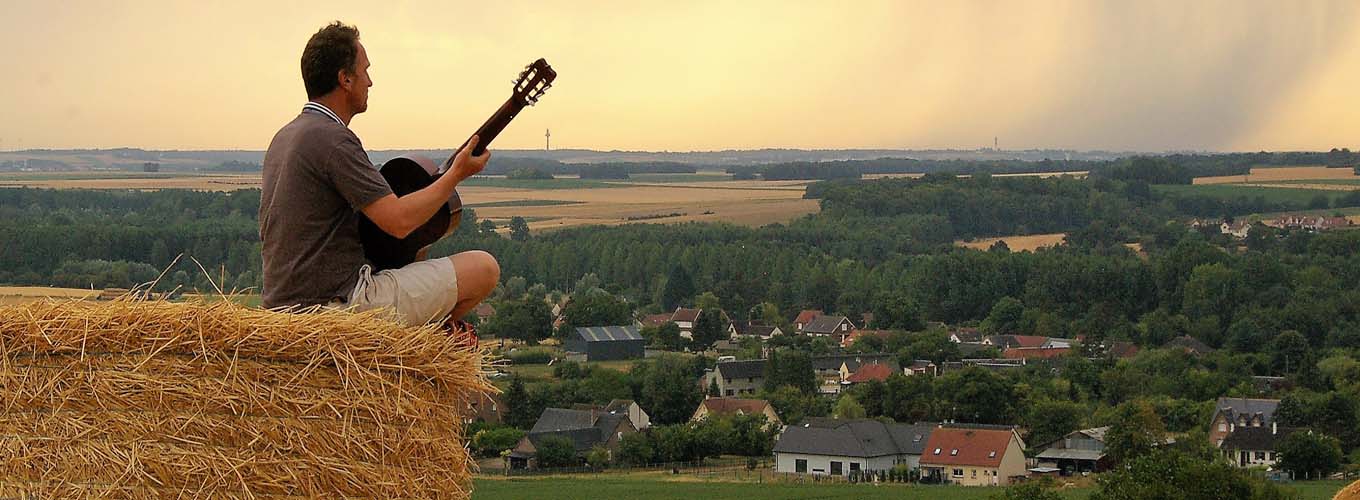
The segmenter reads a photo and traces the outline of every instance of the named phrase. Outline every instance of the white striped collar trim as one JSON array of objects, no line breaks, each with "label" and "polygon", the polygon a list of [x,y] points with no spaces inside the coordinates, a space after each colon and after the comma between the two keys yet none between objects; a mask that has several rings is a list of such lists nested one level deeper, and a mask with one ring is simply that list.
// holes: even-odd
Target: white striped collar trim
[{"label": "white striped collar trim", "polygon": [[312,101],[305,103],[303,109],[311,109],[322,113],[330,117],[343,126],[346,126],[344,122],[332,111],[327,107],[322,104]]}]

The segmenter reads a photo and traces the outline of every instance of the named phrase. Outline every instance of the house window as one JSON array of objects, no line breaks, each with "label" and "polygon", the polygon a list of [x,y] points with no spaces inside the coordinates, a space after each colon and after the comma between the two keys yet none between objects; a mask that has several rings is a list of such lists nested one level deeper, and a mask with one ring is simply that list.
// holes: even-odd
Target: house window
[{"label": "house window", "polygon": [[807,459],[795,459],[795,472],[800,473],[807,473]]},{"label": "house window", "polygon": [[830,465],[831,475],[842,475],[842,462],[838,461],[831,461]]},{"label": "house window", "polygon": [[860,464],[855,462],[852,462],[848,465],[850,465],[850,471],[852,472],[856,472],[861,470],[860,468]]},{"label": "house window", "polygon": [[725,395],[728,396],[732,396],[735,394],[733,389],[728,389],[725,391]]},{"label": "house window", "polygon": [[954,477],[958,477],[960,478],[964,476],[964,474],[963,469],[953,469],[952,472],[952,476]]},{"label": "house window", "polygon": [[1224,422],[1220,422],[1218,426],[1219,433],[1220,432],[1226,432],[1227,430],[1227,424]]},{"label": "house window", "polygon": [[951,449],[950,457],[951,456],[957,456],[958,454],[958,449]]},{"label": "house window", "polygon": [[1255,459],[1258,460],[1265,460],[1266,456],[1266,452],[1262,451],[1259,451],[1255,452]]},{"label": "house window", "polygon": [[976,478],[977,476],[977,470],[975,469],[970,469],[972,478]]},{"label": "house window", "polygon": [[941,452],[941,448],[935,448],[933,453],[938,456]]},{"label": "house window", "polygon": [[996,451],[990,451],[988,457],[989,458],[995,458],[996,456]]}]

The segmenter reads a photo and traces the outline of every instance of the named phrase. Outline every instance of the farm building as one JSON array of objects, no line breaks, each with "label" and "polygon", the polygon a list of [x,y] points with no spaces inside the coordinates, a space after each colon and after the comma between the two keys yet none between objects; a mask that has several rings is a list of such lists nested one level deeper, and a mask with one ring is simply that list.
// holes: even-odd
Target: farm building
[{"label": "farm building", "polygon": [[598,361],[632,359],[639,359],[644,357],[644,353],[646,341],[639,335],[637,326],[578,327],[565,344],[568,351],[585,354],[587,361]]}]

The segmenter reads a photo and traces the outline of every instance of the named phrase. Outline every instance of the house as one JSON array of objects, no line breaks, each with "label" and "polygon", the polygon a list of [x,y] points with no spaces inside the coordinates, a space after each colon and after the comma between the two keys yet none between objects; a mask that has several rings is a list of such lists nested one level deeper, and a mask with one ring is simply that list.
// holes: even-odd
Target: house
[{"label": "house", "polygon": [[764,415],[766,419],[766,429],[772,428],[779,429],[783,427],[783,423],[774,408],[768,401],[761,399],[751,399],[716,397],[710,397],[702,401],[691,418],[690,422],[696,422],[709,416],[746,415]]},{"label": "house", "polygon": [[786,428],[781,434],[774,448],[776,462],[775,471],[782,473],[845,476],[854,472],[885,471],[902,464],[914,469],[920,461],[925,444],[938,429],[933,424],[909,424],[886,423],[871,419],[837,419],[809,418],[803,424]]},{"label": "house", "polygon": [[754,322],[734,322],[730,324],[729,330],[732,335],[732,339],[736,340],[741,337],[745,337],[758,338],[762,340],[768,340],[773,337],[779,335],[783,335],[783,332],[778,326],[766,325]]},{"label": "house", "polygon": [[475,307],[474,312],[480,321],[485,321],[494,316],[496,312],[495,308],[486,302],[482,302]]},{"label": "house", "polygon": [[986,345],[991,345],[1003,350],[1007,348],[1018,347],[1029,347],[1034,348],[1041,347],[1048,341],[1048,337],[1038,336],[1016,335],[992,335],[984,338],[982,343]]},{"label": "house", "polygon": [[824,311],[818,310],[801,310],[793,321],[794,330],[801,334],[805,326],[810,323],[816,318],[822,315]]},{"label": "house", "polygon": [[637,326],[577,327],[565,343],[566,351],[584,354],[587,361],[619,360],[628,359],[642,359],[645,354],[646,340],[640,336]]},{"label": "house", "polygon": [[1035,457],[1040,467],[1048,467],[1058,469],[1063,476],[1092,472],[1102,472],[1109,469],[1111,465],[1105,454],[1105,435],[1109,426],[1073,431],[1063,437],[1039,447],[1040,451]]},{"label": "house", "polygon": [[658,314],[654,314],[643,316],[644,317],[637,322],[640,327],[659,327],[671,321],[672,313],[662,313]]},{"label": "house", "polygon": [[1221,448],[1224,441],[1230,434],[1249,428],[1261,428],[1268,427],[1275,423],[1274,416],[1281,400],[1273,399],[1264,399],[1221,397],[1215,402],[1215,410],[1211,420],[1209,435],[1210,441],[1216,446]]},{"label": "house", "polygon": [[1220,223],[1220,233],[1230,235],[1238,239],[1245,239],[1249,234],[1252,224],[1248,221],[1225,222]]},{"label": "house", "polygon": [[885,340],[893,332],[886,330],[879,330],[857,329],[850,331],[849,335],[844,338],[841,342],[841,348],[848,348],[858,340],[867,337],[874,337]]},{"label": "house", "polygon": [[682,337],[688,339],[692,339],[694,325],[702,311],[701,309],[693,308],[695,309],[679,307],[673,313],[671,319],[680,328]]},{"label": "house", "polygon": [[724,361],[718,362],[715,368],[710,372],[704,383],[705,391],[711,384],[716,383],[720,394],[725,397],[748,395],[757,393],[763,389],[766,360],[746,360]]},{"label": "house", "polygon": [[1126,341],[1115,341],[1110,343],[1106,350],[1107,354],[1114,358],[1122,359],[1135,357],[1139,350],[1134,343]]},{"label": "house", "polygon": [[904,368],[904,374],[909,376],[916,375],[924,375],[937,376],[939,372],[937,365],[929,360],[913,360],[912,364]]},{"label": "house", "polygon": [[606,405],[573,404],[571,409],[575,410],[594,411],[603,414],[622,414],[626,416],[633,425],[635,429],[641,431],[650,427],[650,416],[634,401],[630,399],[613,399]]},{"label": "house", "polygon": [[1046,337],[1044,342],[1039,347],[1044,349],[1065,348],[1070,348],[1078,346],[1080,343],[1080,339],[1073,339],[1050,337]]},{"label": "house", "polygon": [[850,375],[860,370],[862,365],[869,364],[885,364],[890,366],[893,372],[897,372],[901,369],[896,360],[896,354],[874,353],[872,354],[858,354],[814,356],[812,360],[814,372],[819,382],[819,392],[823,394],[836,394],[840,392],[843,384]]},{"label": "house", "polygon": [[1277,446],[1287,435],[1301,430],[1292,428],[1279,427],[1276,422],[1271,422],[1268,427],[1246,427],[1238,428],[1227,435],[1220,445],[1220,449],[1226,459],[1238,467],[1273,467],[1278,460]]},{"label": "house", "polygon": [[950,340],[955,343],[979,343],[983,341],[983,335],[977,328],[961,327],[950,332]]},{"label": "house", "polygon": [[1200,356],[1212,353],[1216,350],[1195,338],[1187,335],[1183,335],[1172,339],[1163,345],[1163,348],[1183,351],[1194,356]]},{"label": "house", "polygon": [[851,385],[871,381],[877,381],[881,382],[886,381],[891,374],[900,372],[887,364],[876,364],[865,364],[844,379],[844,385]]},{"label": "house", "polygon": [[1014,430],[942,427],[936,429],[931,433],[920,460],[923,480],[953,483],[972,486],[993,485],[1007,485],[1026,476],[1026,459],[1023,452],[1023,443]]},{"label": "house", "polygon": [[470,424],[478,421],[499,424],[503,419],[502,412],[505,407],[503,403],[499,400],[499,396],[494,394],[478,393],[463,401],[461,414],[464,424]]},{"label": "house", "polygon": [[815,336],[825,336],[832,337],[838,344],[844,342],[845,338],[849,336],[850,332],[857,328],[846,316],[839,316],[823,315],[817,317],[803,326],[801,333],[806,335]]},{"label": "house", "polygon": [[1055,347],[1051,348],[1039,347],[1011,347],[1004,350],[1002,354],[1004,358],[1011,359],[1024,359],[1028,360],[1047,359],[1057,358],[1066,355],[1073,350],[1069,347]]},{"label": "house", "polygon": [[1268,225],[1279,228],[1294,229],[1303,229],[1309,231],[1321,231],[1350,226],[1350,221],[1344,217],[1332,217],[1297,215],[1286,215],[1277,218],[1266,223]]},{"label": "house", "polygon": [[598,445],[608,450],[611,460],[623,436],[638,432],[625,413],[605,413],[592,410],[579,410],[555,408],[546,408],[531,430],[516,445],[506,457],[507,467],[513,469],[537,468],[536,458],[537,450],[547,436],[562,436],[572,441],[578,457],[582,457]]}]

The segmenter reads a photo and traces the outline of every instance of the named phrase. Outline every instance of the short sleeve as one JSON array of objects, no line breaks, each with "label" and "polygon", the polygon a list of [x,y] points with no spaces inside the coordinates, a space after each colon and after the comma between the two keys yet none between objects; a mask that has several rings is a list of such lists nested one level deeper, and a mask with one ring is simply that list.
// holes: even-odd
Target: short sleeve
[{"label": "short sleeve", "polygon": [[351,135],[342,138],[333,152],[327,165],[327,175],[332,182],[336,190],[356,212],[383,197],[394,192],[378,170],[370,161],[357,139]]}]

